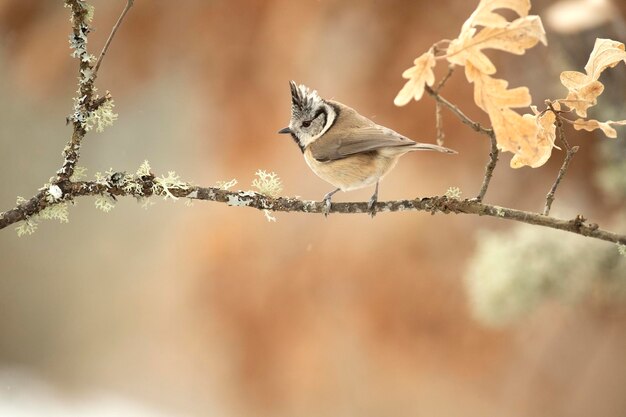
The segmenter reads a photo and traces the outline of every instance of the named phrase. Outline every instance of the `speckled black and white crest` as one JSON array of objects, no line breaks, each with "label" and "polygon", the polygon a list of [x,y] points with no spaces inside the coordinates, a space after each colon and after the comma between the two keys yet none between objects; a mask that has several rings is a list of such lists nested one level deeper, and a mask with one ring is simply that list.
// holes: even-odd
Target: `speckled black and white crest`
[{"label": "speckled black and white crest", "polygon": [[290,81],[290,85],[292,98],[292,112],[306,112],[319,107],[323,103],[323,99],[318,95],[317,91],[310,89],[303,85],[297,85],[294,81]]}]

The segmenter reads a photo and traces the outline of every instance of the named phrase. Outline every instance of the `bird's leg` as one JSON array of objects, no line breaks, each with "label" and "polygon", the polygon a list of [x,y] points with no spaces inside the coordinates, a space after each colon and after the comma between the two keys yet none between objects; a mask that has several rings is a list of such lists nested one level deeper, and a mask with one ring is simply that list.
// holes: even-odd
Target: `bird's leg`
[{"label": "bird's leg", "polygon": [[375,206],[378,200],[379,181],[377,181],[376,184],[374,193],[370,199],[368,203],[368,210],[372,218],[376,215],[376,210]]},{"label": "bird's leg", "polygon": [[323,214],[324,214],[326,218],[330,212],[331,204],[331,197],[341,189],[339,188],[336,189],[326,194],[323,199],[324,206],[322,209]]}]

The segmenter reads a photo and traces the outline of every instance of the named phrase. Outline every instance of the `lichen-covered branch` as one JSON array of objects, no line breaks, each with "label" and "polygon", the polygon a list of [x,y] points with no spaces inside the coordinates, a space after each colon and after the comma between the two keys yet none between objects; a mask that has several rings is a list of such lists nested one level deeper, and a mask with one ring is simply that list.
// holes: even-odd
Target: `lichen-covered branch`
[{"label": "lichen-covered branch", "polygon": [[57,175],[58,180],[69,180],[79,159],[81,142],[86,133],[84,124],[88,114],[87,105],[92,102],[93,92],[93,81],[92,56],[88,53],[87,44],[87,38],[90,31],[89,21],[93,12],[87,4],[80,0],[66,0],[66,6],[71,9],[72,34],[70,36],[70,45],[73,57],[78,59],[79,63],[78,67],[79,85],[77,95],[74,99],[74,112],[67,120],[73,124],[73,133],[63,152],[64,161]]},{"label": "lichen-covered branch", "polygon": [[[324,203],[284,197],[275,198],[251,191],[230,191],[215,187],[205,187],[186,185],[173,185],[164,189],[159,179],[152,174],[142,176],[129,181],[121,181],[128,174],[122,173],[112,173],[105,182],[83,181],[66,181],[55,184],[60,188],[59,198],[51,202],[49,190],[42,190],[31,199],[0,215],[0,229],[35,215],[51,205],[73,200],[80,197],[104,195],[116,197],[128,196],[143,198],[158,195],[171,198],[186,198],[224,203],[230,206],[247,207],[263,210],[282,212],[296,212],[321,215],[324,211]],[[405,200],[378,202],[375,206],[377,212],[421,211],[432,213],[463,214],[493,217],[561,230],[593,238],[626,245],[626,236],[600,229],[597,224],[590,224],[581,216],[568,220],[545,216],[541,214],[484,204],[476,200],[464,200],[454,199],[443,196],[437,196]],[[370,214],[367,202],[331,203],[330,213],[351,214]]]},{"label": "lichen-covered branch", "polygon": [[57,181],[66,181],[71,177],[79,160],[81,143],[87,132],[93,128],[100,131],[118,116],[112,113],[113,102],[108,90],[102,97],[97,94],[94,84],[97,72],[116,32],[128,11],[132,6],[134,0],[127,0],[127,4],[111,33],[98,59],[88,52],[87,42],[90,31],[90,23],[93,18],[94,8],[83,0],[66,0],[65,4],[71,11],[72,32],[69,42],[73,57],[79,60],[78,71],[78,90],[74,102],[73,112],[67,119],[67,123],[72,123],[73,131],[70,139],[63,152],[64,160],[62,166],[57,172]]}]

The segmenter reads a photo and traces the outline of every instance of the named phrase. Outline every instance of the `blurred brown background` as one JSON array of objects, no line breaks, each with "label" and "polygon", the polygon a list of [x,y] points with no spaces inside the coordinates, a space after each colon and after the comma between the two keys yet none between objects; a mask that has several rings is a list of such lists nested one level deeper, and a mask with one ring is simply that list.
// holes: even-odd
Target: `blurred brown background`
[{"label": "blurred brown background", "polygon": [[[145,212],[136,202],[123,199],[109,215],[95,209],[91,200],[79,200],[66,226],[44,221],[35,235],[18,239],[11,227],[0,234],[0,411],[11,415],[95,415],[98,407],[112,411],[96,415],[275,416],[589,416],[622,416],[626,414],[626,317],[623,303],[599,301],[594,291],[569,301],[551,299],[506,326],[490,327],[474,315],[464,280],[484,230],[496,231],[506,240],[514,226],[493,219],[408,213],[368,216],[278,214],[278,223],[268,223],[260,212],[211,203],[157,202]],[[309,171],[293,141],[275,133],[289,121],[289,79],[304,83],[415,139],[434,142],[434,103],[428,99],[397,109],[392,100],[403,84],[400,74],[433,42],[456,35],[478,1],[358,0],[189,0],[182,2],[137,0],[101,68],[97,86],[114,94],[119,120],[102,134],[89,134],[83,146],[81,163],[90,175],[110,169],[133,171],[147,158],[157,174],[175,170],[187,181],[205,185],[233,178],[246,190],[258,168],[278,172],[284,183],[283,194],[319,200],[331,187]],[[1,0],[0,9],[0,206],[9,209],[18,194],[27,198],[57,170],[71,128],[64,125],[76,87],[76,64],[68,50],[69,13],[59,1]],[[564,95],[557,78],[561,70],[582,68],[597,36],[624,41],[623,2],[577,1],[578,6],[609,5],[576,18],[558,9],[545,20],[553,1],[535,1],[533,12],[544,16],[550,47],[536,47],[523,57],[491,53],[500,69],[497,76],[531,88],[535,104]],[[441,194],[454,185],[470,198],[480,187],[489,144],[444,111],[446,145],[460,151],[460,156],[408,155],[381,185],[381,200]],[[624,207],[623,196],[599,183],[596,174],[607,161],[600,146],[614,146],[607,154],[623,153],[624,129],[611,145],[603,137],[570,133],[570,140],[581,147],[554,204],[553,214],[569,217],[581,212],[604,227],[619,228],[615,214]],[[553,159],[543,168],[511,170],[504,154],[487,196],[489,203],[539,211],[564,156],[556,149]],[[97,55],[125,2],[94,0],[96,14],[89,47]],[[605,80],[607,93],[599,99],[605,118],[625,118],[623,65]],[[472,91],[458,70],[442,93],[478,121],[487,120],[472,103]],[[336,201],[367,200],[371,189],[336,195]],[[617,252],[610,244],[584,241],[585,251]],[[565,247],[581,240],[557,232],[554,239]],[[570,274],[554,272],[566,283]],[[599,268],[587,278],[604,275]]]}]

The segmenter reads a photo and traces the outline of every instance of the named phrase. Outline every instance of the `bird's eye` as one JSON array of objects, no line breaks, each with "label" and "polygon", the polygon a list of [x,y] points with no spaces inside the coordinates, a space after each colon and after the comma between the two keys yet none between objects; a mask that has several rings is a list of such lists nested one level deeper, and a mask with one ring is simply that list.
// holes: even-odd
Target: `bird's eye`
[{"label": "bird's eye", "polygon": [[311,121],[306,121],[302,122],[302,127],[306,127],[305,128],[310,126],[311,125]]}]

